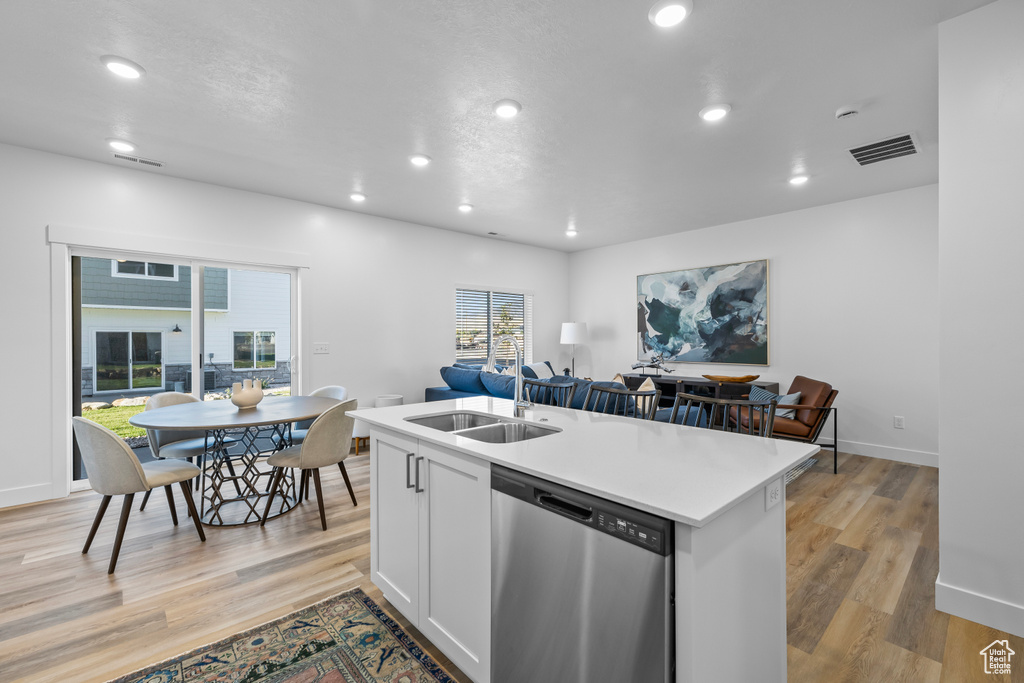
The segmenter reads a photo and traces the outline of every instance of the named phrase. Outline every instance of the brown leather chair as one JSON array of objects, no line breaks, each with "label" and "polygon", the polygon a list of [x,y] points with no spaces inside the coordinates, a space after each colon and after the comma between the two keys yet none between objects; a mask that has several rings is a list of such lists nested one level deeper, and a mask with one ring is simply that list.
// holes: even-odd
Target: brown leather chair
[{"label": "brown leather chair", "polygon": [[[833,405],[838,392],[830,384],[803,376],[796,376],[786,394],[798,392],[802,394],[798,405],[780,405],[777,410],[790,409],[797,410],[793,418],[780,417],[776,411],[772,436],[776,438],[814,444],[818,439],[830,413],[833,413],[833,440],[831,444],[815,444],[833,450],[834,474],[838,472],[837,447],[837,410]],[[739,420],[741,426],[747,428],[748,415],[738,416],[733,412],[731,417],[733,421]],[[759,416],[755,413],[752,418],[756,429]]]}]

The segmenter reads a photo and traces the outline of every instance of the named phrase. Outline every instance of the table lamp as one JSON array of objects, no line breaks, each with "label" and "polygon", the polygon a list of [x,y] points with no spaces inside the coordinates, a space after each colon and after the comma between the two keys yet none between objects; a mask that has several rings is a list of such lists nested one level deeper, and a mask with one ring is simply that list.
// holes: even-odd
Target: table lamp
[{"label": "table lamp", "polygon": [[575,376],[574,360],[575,352],[575,344],[587,342],[587,323],[571,322],[562,323],[561,331],[560,344],[572,344],[572,367],[571,374]]}]

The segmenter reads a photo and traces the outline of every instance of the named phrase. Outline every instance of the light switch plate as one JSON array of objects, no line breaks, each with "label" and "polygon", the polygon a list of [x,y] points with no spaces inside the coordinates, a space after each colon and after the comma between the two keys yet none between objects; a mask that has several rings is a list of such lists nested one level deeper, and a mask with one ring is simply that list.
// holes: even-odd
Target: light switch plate
[{"label": "light switch plate", "polygon": [[313,354],[329,354],[329,343],[313,343]]}]

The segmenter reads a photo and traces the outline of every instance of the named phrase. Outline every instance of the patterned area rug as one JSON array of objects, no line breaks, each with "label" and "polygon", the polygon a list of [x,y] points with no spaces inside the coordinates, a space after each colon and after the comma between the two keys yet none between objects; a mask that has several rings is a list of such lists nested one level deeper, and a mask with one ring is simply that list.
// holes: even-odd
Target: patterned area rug
[{"label": "patterned area rug", "polygon": [[116,679],[113,683],[222,683],[226,681],[252,683],[362,683],[375,682],[402,683],[455,682],[395,621],[358,588],[331,598],[271,622]]},{"label": "patterned area rug", "polygon": [[785,484],[789,484],[801,475],[808,469],[818,462],[815,458],[810,458],[788,471],[785,476]]}]

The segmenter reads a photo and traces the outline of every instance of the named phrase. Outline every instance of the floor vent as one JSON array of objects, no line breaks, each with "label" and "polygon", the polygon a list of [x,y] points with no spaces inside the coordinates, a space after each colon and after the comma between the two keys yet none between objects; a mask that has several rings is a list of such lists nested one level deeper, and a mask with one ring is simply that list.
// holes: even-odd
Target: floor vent
[{"label": "floor vent", "polygon": [[862,166],[890,159],[917,153],[917,147],[911,135],[906,134],[848,150],[854,158]]},{"label": "floor vent", "polygon": [[118,153],[114,153],[113,157],[119,160],[159,168],[161,168],[165,166],[164,162]]}]

